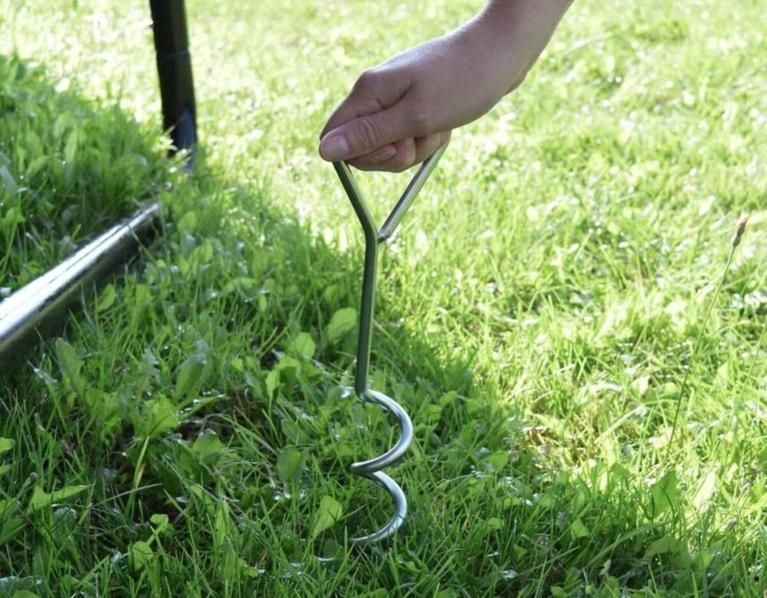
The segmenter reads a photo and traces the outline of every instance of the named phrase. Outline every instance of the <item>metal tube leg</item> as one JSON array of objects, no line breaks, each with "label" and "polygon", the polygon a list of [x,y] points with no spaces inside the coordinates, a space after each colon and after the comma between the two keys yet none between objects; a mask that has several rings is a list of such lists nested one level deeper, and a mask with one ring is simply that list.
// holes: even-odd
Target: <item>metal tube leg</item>
[{"label": "metal tube leg", "polygon": [[[108,273],[135,256],[141,243],[156,233],[161,209],[158,203],[142,210],[126,223],[113,227],[51,270],[15,293],[0,304],[0,368],[9,365],[29,349],[42,334],[50,332],[63,324],[67,311],[78,303],[82,289],[102,279]],[[192,154],[197,138],[194,91],[183,0],[150,0],[155,45],[162,103],[164,127],[170,131],[174,151],[187,149],[190,153],[187,169],[193,168]]]},{"label": "metal tube leg", "polygon": [[153,204],[141,210],[128,220],[111,228],[66,259],[58,265],[20,289],[0,303],[0,369],[18,360],[33,347],[41,336],[53,332],[64,325],[68,311],[78,305],[83,291],[99,283],[116,269],[138,255],[140,247],[160,232],[161,208],[159,204]]}]

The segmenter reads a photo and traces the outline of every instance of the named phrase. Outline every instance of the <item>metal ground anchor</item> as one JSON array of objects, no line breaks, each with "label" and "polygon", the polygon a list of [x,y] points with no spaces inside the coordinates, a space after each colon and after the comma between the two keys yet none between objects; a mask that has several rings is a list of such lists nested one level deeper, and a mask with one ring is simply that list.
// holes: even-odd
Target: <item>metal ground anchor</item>
[{"label": "metal ground anchor", "polygon": [[362,400],[379,406],[396,418],[400,429],[400,438],[394,446],[384,454],[365,461],[352,464],[351,472],[381,485],[393,498],[396,512],[386,525],[372,534],[351,538],[352,544],[367,544],[381,541],[395,534],[405,521],[407,514],[407,498],[398,483],[381,470],[393,465],[402,458],[413,440],[413,426],[409,416],[399,403],[382,393],[368,388],[368,375],[371,347],[376,280],[378,245],[383,243],[391,237],[418,193],[446,150],[447,145],[443,145],[420,167],[379,229],[360,192],[349,166],[343,162],[335,162],[334,167],[349,198],[362,227],[365,238],[365,251],[357,349],[354,392]]}]

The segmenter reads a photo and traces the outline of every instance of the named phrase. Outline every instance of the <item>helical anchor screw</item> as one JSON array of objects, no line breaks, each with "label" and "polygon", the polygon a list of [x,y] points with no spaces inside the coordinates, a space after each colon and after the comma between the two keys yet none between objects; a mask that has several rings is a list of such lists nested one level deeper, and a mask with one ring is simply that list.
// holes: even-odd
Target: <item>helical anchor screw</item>
[{"label": "helical anchor screw", "polygon": [[334,167],[349,198],[362,227],[365,238],[365,250],[357,348],[354,392],[361,401],[377,405],[395,417],[400,429],[400,437],[396,444],[384,454],[365,461],[354,463],[351,467],[352,473],[368,479],[383,487],[394,499],[395,513],[386,525],[372,534],[352,538],[351,543],[358,545],[378,542],[390,537],[398,531],[406,519],[408,506],[406,497],[400,485],[382,470],[396,464],[404,455],[413,440],[413,426],[410,418],[402,406],[389,396],[368,387],[368,375],[371,347],[376,279],[378,245],[390,238],[413,201],[444,153],[447,145],[443,145],[420,167],[402,194],[382,226],[378,228],[360,192],[349,166],[343,162],[335,162]]}]

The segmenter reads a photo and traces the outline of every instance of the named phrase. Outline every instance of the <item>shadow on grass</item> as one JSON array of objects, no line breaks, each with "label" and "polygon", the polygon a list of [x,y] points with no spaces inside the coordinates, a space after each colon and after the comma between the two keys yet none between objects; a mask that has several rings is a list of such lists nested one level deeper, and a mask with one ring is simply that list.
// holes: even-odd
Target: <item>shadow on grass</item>
[{"label": "shadow on grass", "polygon": [[[379,296],[379,327],[375,341],[373,385],[401,401],[416,423],[416,445],[394,475],[404,485],[412,507],[408,527],[388,552],[377,549],[346,553],[340,524],[321,535],[317,517],[326,496],[338,498],[348,530],[376,528],[392,507],[379,489],[346,473],[351,462],[380,452],[391,444],[392,423],[339,391],[351,381],[355,323],[344,316],[357,302],[361,253],[339,254],[270,202],[267,192],[241,188],[217,177],[200,153],[197,174],[188,182],[170,173],[158,140],[116,108],[104,108],[73,94],[56,92],[45,78],[14,58],[0,59],[0,159],[5,185],[0,211],[1,286],[15,288],[46,269],[144,198],[162,194],[169,216],[168,237],[149,249],[146,261],[129,271],[114,300],[89,298],[85,312],[71,319],[66,336],[78,358],[63,365],[48,342],[0,382],[0,436],[14,441],[0,466],[0,589],[141,594],[184,592],[243,595],[357,595],[380,588],[421,596],[447,589],[467,595],[545,594],[555,585],[573,592],[587,580],[610,591],[617,587],[728,590],[744,575],[723,547],[696,548],[681,515],[648,516],[649,503],[620,467],[605,468],[591,480],[541,467],[539,438],[487,388],[472,383],[471,364],[441,358],[427,340],[409,335],[384,287]],[[312,554],[339,556],[334,564],[321,564]]]}]

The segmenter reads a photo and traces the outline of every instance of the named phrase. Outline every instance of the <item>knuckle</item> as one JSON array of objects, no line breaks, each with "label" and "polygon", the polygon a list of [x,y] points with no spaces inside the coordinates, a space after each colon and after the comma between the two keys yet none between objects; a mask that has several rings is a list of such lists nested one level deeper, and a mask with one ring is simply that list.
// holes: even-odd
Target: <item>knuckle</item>
[{"label": "knuckle", "polygon": [[363,91],[370,88],[374,86],[378,79],[378,73],[373,69],[367,69],[361,73],[354,85],[354,90],[359,91]]},{"label": "knuckle", "polygon": [[427,135],[431,127],[432,118],[428,107],[422,103],[414,104],[409,113],[409,125],[417,136]]},{"label": "knuckle", "polygon": [[354,133],[357,140],[360,146],[366,148],[371,148],[375,146],[379,138],[377,128],[369,118],[361,117],[356,122]]},{"label": "knuckle", "polygon": [[441,134],[430,134],[425,140],[422,147],[420,148],[418,153],[424,155],[424,159],[430,156],[439,148],[441,141]]},{"label": "knuckle", "polygon": [[415,160],[415,151],[401,151],[393,158],[391,162],[392,168],[395,172],[401,172],[410,168],[413,164]]}]

